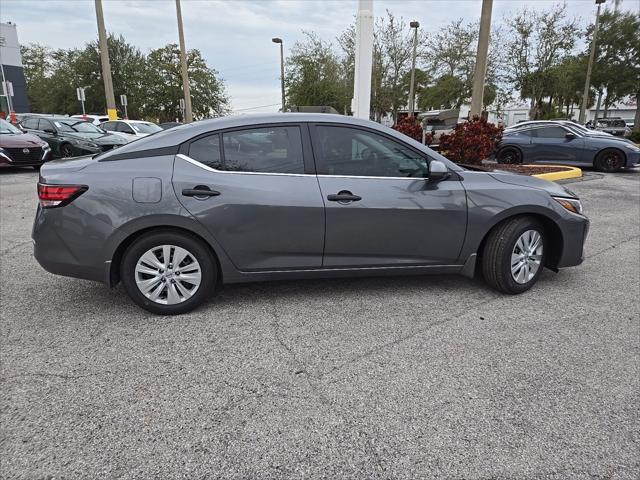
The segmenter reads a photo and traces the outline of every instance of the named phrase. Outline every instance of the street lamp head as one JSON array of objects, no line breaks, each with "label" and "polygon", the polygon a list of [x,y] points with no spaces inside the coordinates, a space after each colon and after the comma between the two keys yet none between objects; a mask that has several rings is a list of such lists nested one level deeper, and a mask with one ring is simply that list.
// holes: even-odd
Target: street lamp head
[{"label": "street lamp head", "polygon": [[273,38],[272,37],[272,42],[278,44],[282,44],[283,42],[284,41],[280,38],[277,37]]},{"label": "street lamp head", "polygon": [[410,23],[410,27],[413,28],[417,28],[415,29],[419,28],[420,25],[418,21],[411,21]]}]

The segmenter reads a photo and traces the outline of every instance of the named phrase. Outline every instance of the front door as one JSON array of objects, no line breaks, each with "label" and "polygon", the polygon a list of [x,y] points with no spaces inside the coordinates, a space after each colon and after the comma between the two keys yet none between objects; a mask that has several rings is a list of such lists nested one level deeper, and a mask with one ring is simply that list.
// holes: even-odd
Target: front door
[{"label": "front door", "polygon": [[[571,164],[580,161],[580,153],[584,146],[584,140],[560,126],[546,126],[532,129],[531,158],[532,162],[545,163],[566,163]],[[571,135],[568,138],[567,134]]]},{"label": "front door", "polygon": [[426,155],[391,137],[375,131],[362,128],[316,124],[312,129],[314,153],[318,167],[318,179],[326,209],[326,228],[323,267],[362,267],[428,265],[453,265],[457,262],[465,235],[467,219],[466,195],[461,182],[454,178],[432,184],[425,179],[428,173],[428,159]]},{"label": "front door", "polygon": [[243,129],[211,134],[192,141],[183,154],[177,155],[174,166],[173,182],[175,191],[183,206],[208,229],[240,271],[259,271],[316,268],[321,267],[324,236],[324,206],[315,174],[305,165],[303,152],[309,150],[307,136],[303,145],[301,128],[297,125],[280,125]]}]

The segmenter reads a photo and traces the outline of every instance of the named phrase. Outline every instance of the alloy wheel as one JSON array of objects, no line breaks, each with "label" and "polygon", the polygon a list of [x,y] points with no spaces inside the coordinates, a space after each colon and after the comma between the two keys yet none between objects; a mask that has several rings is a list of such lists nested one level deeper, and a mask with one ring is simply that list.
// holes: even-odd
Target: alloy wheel
[{"label": "alloy wheel", "polygon": [[160,245],[150,249],[142,255],[136,263],[135,272],[135,280],[140,292],[156,304],[171,305],[182,303],[192,297],[200,286],[202,279],[202,274],[200,265],[193,254],[181,247],[173,245]]},{"label": "alloy wheel", "polygon": [[532,280],[536,275],[541,265],[543,250],[543,241],[542,236],[537,230],[527,230],[517,240],[512,251],[511,258],[511,274],[514,281],[520,284],[525,284]]}]

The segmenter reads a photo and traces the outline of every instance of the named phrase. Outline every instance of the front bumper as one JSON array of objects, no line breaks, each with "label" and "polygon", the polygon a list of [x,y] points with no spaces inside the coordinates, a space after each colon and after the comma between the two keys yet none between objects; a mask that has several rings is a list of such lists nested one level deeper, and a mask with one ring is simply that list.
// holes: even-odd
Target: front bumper
[{"label": "front bumper", "polygon": [[630,151],[628,150],[624,153],[626,153],[626,162],[625,167],[627,168],[631,168],[636,167],[640,165],[640,151]]},{"label": "front bumper", "polygon": [[569,215],[558,223],[561,230],[563,240],[562,251],[558,263],[555,267],[560,268],[580,265],[584,260],[584,247],[588,234],[590,226],[590,222],[586,217],[575,214],[566,214]]},{"label": "front bumper", "polygon": [[52,153],[50,148],[43,151],[42,155],[38,158],[32,158],[28,157],[24,158],[14,158],[10,152],[0,152],[0,167],[8,167],[39,166],[52,159]]}]

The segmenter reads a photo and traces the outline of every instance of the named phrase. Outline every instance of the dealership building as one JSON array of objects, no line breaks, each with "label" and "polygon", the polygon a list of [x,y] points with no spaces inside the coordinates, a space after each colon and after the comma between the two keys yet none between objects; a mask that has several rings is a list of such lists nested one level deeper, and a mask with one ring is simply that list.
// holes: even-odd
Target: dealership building
[{"label": "dealership building", "polygon": [[17,33],[17,29],[15,24],[10,22],[0,23],[0,110],[7,118],[11,107],[16,113],[25,113],[30,112],[27,95],[26,84]]}]

